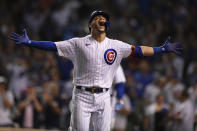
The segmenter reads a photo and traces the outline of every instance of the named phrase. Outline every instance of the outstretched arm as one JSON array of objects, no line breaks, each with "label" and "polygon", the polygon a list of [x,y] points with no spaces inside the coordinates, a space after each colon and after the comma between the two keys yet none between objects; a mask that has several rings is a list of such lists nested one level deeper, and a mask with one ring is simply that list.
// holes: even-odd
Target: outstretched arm
[{"label": "outstretched arm", "polygon": [[27,34],[26,29],[24,29],[23,32],[24,34],[23,35],[19,35],[19,34],[12,32],[14,33],[11,33],[10,39],[14,41],[15,41],[16,44],[23,45],[21,44],[26,45],[32,47],[33,47],[43,50],[53,51],[57,51],[57,49],[55,43],[50,41],[36,41],[30,40]]},{"label": "outstretched arm", "polygon": [[181,55],[182,49],[183,51],[182,44],[177,42],[178,43],[171,43],[170,41],[170,37],[168,37],[168,38],[164,44],[165,45],[163,45],[159,47],[155,47],[141,46],[137,46],[132,48],[132,51],[134,51],[134,53],[132,53],[134,57],[141,58],[145,56],[151,56],[164,53],[168,53],[172,52],[178,55]]}]

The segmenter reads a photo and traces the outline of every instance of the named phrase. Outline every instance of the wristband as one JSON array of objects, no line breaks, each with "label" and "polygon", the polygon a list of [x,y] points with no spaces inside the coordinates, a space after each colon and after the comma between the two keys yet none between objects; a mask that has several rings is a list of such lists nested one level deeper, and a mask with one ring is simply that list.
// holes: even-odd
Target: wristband
[{"label": "wristband", "polygon": [[162,46],[158,47],[153,47],[154,53],[154,55],[158,54],[165,53],[165,48]]}]

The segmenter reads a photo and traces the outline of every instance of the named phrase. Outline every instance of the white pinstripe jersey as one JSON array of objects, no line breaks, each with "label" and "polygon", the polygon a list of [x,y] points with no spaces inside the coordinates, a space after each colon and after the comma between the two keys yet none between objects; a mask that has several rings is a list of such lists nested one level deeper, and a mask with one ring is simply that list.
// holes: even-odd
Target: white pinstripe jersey
[{"label": "white pinstripe jersey", "polygon": [[61,56],[65,57],[69,59],[73,62],[74,66],[74,76],[73,81],[75,86],[79,86],[92,87],[110,88],[112,84],[113,79],[117,69],[121,62],[122,58],[128,57],[131,53],[132,52],[131,47],[133,45],[130,45],[121,41],[117,40],[110,39],[106,37],[103,41],[99,43],[90,35],[87,36],[79,38],[75,38],[63,41],[57,42],[55,42],[58,52],[59,56]]}]

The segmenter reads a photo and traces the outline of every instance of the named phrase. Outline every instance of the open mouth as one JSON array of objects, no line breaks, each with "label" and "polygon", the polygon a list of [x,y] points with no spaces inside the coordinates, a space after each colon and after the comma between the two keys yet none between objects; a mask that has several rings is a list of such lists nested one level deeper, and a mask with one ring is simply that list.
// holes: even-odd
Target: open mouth
[{"label": "open mouth", "polygon": [[99,22],[100,27],[101,26],[105,26],[105,22],[101,21],[103,22]]}]

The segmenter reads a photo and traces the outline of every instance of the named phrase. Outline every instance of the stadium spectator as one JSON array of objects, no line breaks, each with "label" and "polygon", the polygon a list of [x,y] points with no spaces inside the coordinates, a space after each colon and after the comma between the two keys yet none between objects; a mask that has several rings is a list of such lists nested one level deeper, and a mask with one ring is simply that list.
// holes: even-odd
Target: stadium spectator
[{"label": "stadium spectator", "polygon": [[40,101],[42,100],[40,99],[38,99],[37,95],[36,86],[34,84],[30,83],[29,84],[27,88],[27,89],[22,92],[19,103],[17,107],[20,113],[19,121],[20,127],[25,128],[40,128],[41,126],[41,120],[40,115],[41,117],[41,112],[43,111],[43,107]]},{"label": "stadium spectator", "polygon": [[188,90],[189,97],[194,107],[194,114],[195,112],[194,117],[194,122],[195,120],[194,127],[196,131],[197,127],[197,79]]},{"label": "stadium spectator", "polygon": [[0,119],[1,117],[0,122],[0,127],[13,127],[14,125],[12,118],[12,108],[14,105],[14,98],[12,92],[8,89],[7,84],[7,80],[4,76],[0,76]]},{"label": "stadium spectator", "polygon": [[156,101],[152,104],[146,108],[146,115],[144,123],[145,125],[144,124],[144,129],[147,131],[165,131],[167,119],[168,117],[168,106],[165,102],[164,104],[164,98],[162,94],[158,94],[156,97]]},{"label": "stadium spectator", "polygon": [[128,123],[127,129],[132,130],[143,130],[144,113],[144,108],[145,106],[143,98],[139,98],[136,92],[136,82],[130,73],[126,73],[126,88],[128,95],[130,99],[130,104],[132,111],[128,117],[128,120],[127,125]]},{"label": "stadium spectator", "polygon": [[183,83],[181,82],[176,73],[172,73],[168,81],[168,82],[165,87],[164,92],[164,98],[167,103],[172,104],[178,101],[179,97],[180,97],[181,93],[184,89],[185,87]]},{"label": "stadium spectator", "polygon": [[137,83],[136,90],[137,95],[139,98],[143,98],[144,97],[144,93],[148,84],[150,84],[153,80],[153,74],[150,69],[149,64],[146,60],[145,60],[141,61],[141,62],[139,66],[140,66],[139,72],[138,70],[133,76]]},{"label": "stadium spectator", "polygon": [[59,94],[59,85],[56,83],[50,82],[45,82],[44,84],[42,100],[43,99],[44,122],[44,125],[46,129],[59,129],[60,127],[60,118],[62,102],[60,97]]},{"label": "stadium spectator", "polygon": [[183,90],[181,93],[181,96],[179,97],[180,103],[177,103],[175,107],[174,106],[174,110],[169,116],[172,121],[171,120],[171,125],[168,130],[177,131],[193,131],[194,125],[194,107],[190,99],[189,100],[189,96],[187,90]]},{"label": "stadium spectator", "polygon": [[166,80],[165,76],[156,76],[158,77],[154,79],[156,80],[152,83],[148,85],[147,86],[146,90],[145,91],[145,96],[144,96],[146,104],[149,104],[147,105],[154,103],[156,99],[156,97],[158,94],[162,94],[163,93],[164,95],[164,88],[166,84]]}]

